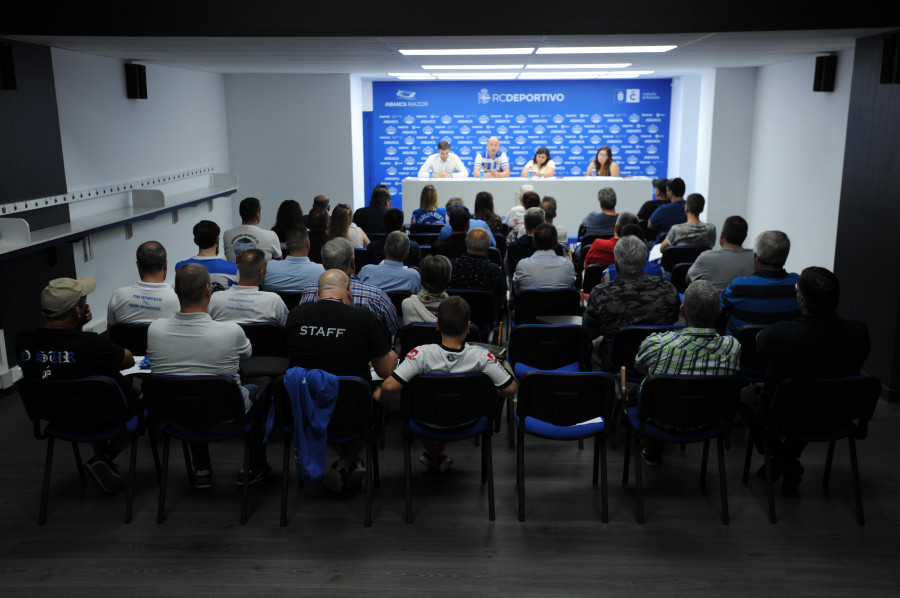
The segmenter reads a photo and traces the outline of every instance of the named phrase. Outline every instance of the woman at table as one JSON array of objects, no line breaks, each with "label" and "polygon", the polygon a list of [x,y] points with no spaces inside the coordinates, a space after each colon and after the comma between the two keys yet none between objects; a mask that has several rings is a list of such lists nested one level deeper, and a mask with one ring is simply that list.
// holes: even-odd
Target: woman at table
[{"label": "woman at table", "polygon": [[555,163],[551,158],[547,147],[541,146],[536,152],[532,160],[527,163],[523,169],[521,175],[523,178],[529,176],[530,171],[533,177],[553,177],[555,174]]},{"label": "woman at table", "polygon": [[328,227],[328,233],[332,238],[341,237],[348,239],[355,248],[364,248],[370,243],[369,239],[363,230],[351,222],[352,218],[352,211],[348,204],[338,204],[332,211]]},{"label": "woman at table", "polygon": [[594,175],[601,176],[612,176],[616,177],[620,176],[620,170],[618,165],[612,158],[612,149],[608,146],[602,146],[597,152],[594,159],[590,162],[587,168],[586,176],[590,176]]},{"label": "woman at table", "polygon": [[433,185],[428,184],[424,186],[420,195],[420,209],[415,209],[411,217],[411,224],[446,224],[446,209],[438,206],[439,200],[438,193]]}]

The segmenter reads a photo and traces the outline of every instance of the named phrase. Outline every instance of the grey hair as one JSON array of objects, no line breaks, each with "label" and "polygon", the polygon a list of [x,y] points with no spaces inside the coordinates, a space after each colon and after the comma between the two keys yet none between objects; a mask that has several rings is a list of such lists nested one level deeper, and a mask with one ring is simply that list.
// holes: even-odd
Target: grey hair
[{"label": "grey hair", "polygon": [[598,197],[601,209],[611,210],[615,209],[617,202],[617,198],[614,188],[606,187],[599,190]]},{"label": "grey hair", "polygon": [[405,257],[410,247],[409,239],[405,233],[401,231],[395,231],[388,234],[385,243],[385,250],[387,258],[397,261],[402,261]]},{"label": "grey hair", "polygon": [[638,225],[639,221],[638,217],[634,214],[629,212],[620,212],[617,217],[616,226],[620,234],[624,227],[630,224]]},{"label": "grey hair", "polygon": [[755,241],[754,252],[759,262],[768,266],[781,267],[786,263],[790,248],[790,241],[788,237],[783,231],[771,230],[759,234]]},{"label": "grey hair", "polygon": [[[473,227],[466,237],[466,247],[471,252],[480,254],[486,252],[490,244],[490,238],[488,234],[483,228]],[[476,231],[481,231],[481,233],[477,233]]]},{"label": "grey hair", "polygon": [[524,222],[526,230],[534,230],[541,224],[545,222],[545,213],[543,209],[535,207],[536,208],[530,208],[525,211]]},{"label": "grey hair", "polygon": [[445,290],[449,284],[452,274],[452,266],[449,258],[443,255],[430,254],[423,258],[419,266],[419,271],[422,287],[431,293],[439,293]]},{"label": "grey hair", "polygon": [[720,296],[713,284],[706,280],[698,280],[693,282],[687,287],[683,299],[683,305],[686,319],[691,326],[703,328],[712,328],[720,312]]},{"label": "grey hair", "polygon": [[621,237],[616,244],[614,250],[614,256],[618,273],[624,275],[634,275],[642,272],[646,264],[648,250],[646,245],[641,239],[631,236]]},{"label": "grey hair", "polygon": [[516,199],[521,199],[521,198],[524,194],[525,193],[529,191],[533,191],[534,189],[533,185],[527,184],[525,184],[521,186],[519,190],[516,194]]},{"label": "grey hair", "polygon": [[354,254],[354,250],[353,246],[348,239],[342,237],[338,237],[330,240],[324,244],[321,251],[322,263],[323,267],[327,270],[334,269],[345,271],[350,268]]}]

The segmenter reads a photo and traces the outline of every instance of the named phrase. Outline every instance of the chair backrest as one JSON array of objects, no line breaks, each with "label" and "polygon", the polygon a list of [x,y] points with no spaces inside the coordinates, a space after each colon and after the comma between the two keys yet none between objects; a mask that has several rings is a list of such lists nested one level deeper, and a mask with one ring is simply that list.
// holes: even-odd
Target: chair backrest
[{"label": "chair backrest", "polygon": [[756,352],[757,336],[767,326],[743,326],[734,333],[734,336],[741,346],[740,363],[741,367],[762,374],[765,366],[764,361],[757,356]]},{"label": "chair backrest", "polygon": [[364,248],[354,248],[354,259],[355,273],[358,275],[360,271],[367,263],[367,250]]},{"label": "chair backrest", "polygon": [[528,324],[514,327],[510,334],[508,344],[508,359],[511,364],[521,363],[541,370],[553,370],[572,363],[577,363],[580,370],[587,370],[592,348],[586,328],[579,325],[552,325]]},{"label": "chair backrest", "polygon": [[597,264],[586,267],[583,272],[582,293],[589,294],[594,287],[601,283],[603,274],[607,267]]},{"label": "chair backrest", "polygon": [[638,403],[638,416],[642,423],[652,418],[654,425],[671,428],[676,431],[688,431],[700,429],[720,423],[730,426],[736,412],[741,385],[740,380],[733,376],[667,376],[648,376],[643,382]]},{"label": "chair backrest", "polygon": [[488,377],[480,372],[465,374],[429,374],[416,376],[404,387],[401,397],[401,411],[404,420],[411,419],[437,427],[450,428],[467,424],[486,416],[489,424],[488,430],[492,429],[492,423],[496,407],[496,390]]},{"label": "chair backrest", "polygon": [[227,375],[187,376],[174,376],[152,375],[143,381],[142,390],[150,411],[156,421],[170,423],[196,430],[201,430],[227,423],[232,423],[238,428],[246,417],[242,392],[233,378]]},{"label": "chair backrest", "polygon": [[514,301],[514,321],[515,325],[537,323],[536,316],[541,315],[582,315],[581,300],[581,294],[579,289],[571,289],[523,291],[516,294]]},{"label": "chair backrest", "polygon": [[507,238],[505,234],[494,232],[493,236],[495,240],[496,248],[499,252],[501,257],[501,264],[504,257],[505,258],[508,246]]},{"label": "chair backrest", "polygon": [[489,291],[470,289],[457,289],[447,289],[446,292],[452,296],[459,296],[465,299],[469,306],[471,311],[471,321],[479,330],[484,336],[496,327],[498,307],[496,298]]},{"label": "chair backrest", "polygon": [[112,342],[131,351],[133,355],[146,355],[147,351],[147,335],[149,324],[138,324],[116,323],[109,326],[107,331]]},{"label": "chair backrest", "polygon": [[707,247],[678,246],[680,247],[670,247],[663,251],[660,264],[665,271],[671,272],[675,265],[687,262],[694,262],[700,254],[708,249]]},{"label": "chair backrest", "polygon": [[420,224],[411,224],[409,230],[409,234],[432,234],[436,235],[440,233],[441,229],[446,225],[444,224]]},{"label": "chair backrest", "polygon": [[543,372],[529,372],[518,378],[518,385],[516,411],[520,418],[531,417],[558,426],[573,426],[602,416],[606,422],[611,422],[616,404],[616,381],[614,376],[600,372],[547,373]]},{"label": "chair backrest", "polygon": [[[401,361],[408,354],[410,350],[418,346],[426,344],[437,343],[441,342],[441,334],[437,329],[435,324],[421,323],[408,324],[400,330]],[[470,324],[468,335],[465,342],[480,342],[481,338],[478,329],[474,323]]]},{"label": "chair backrest", "polygon": [[403,318],[402,306],[402,302],[406,299],[412,296],[412,293],[408,291],[391,291],[386,293],[394,306],[398,319]]},{"label": "chair backrest", "polygon": [[[369,383],[361,378],[353,376],[339,376],[338,398],[330,419],[328,429],[334,436],[346,436],[356,432],[364,432],[370,429],[373,423],[373,402]],[[289,422],[292,417],[292,409],[290,399],[284,386],[284,376],[279,376],[269,385],[276,416],[276,427]]]},{"label": "chair backrest", "polygon": [[783,380],[776,389],[769,410],[774,429],[783,433],[805,436],[820,436],[825,437],[839,433],[853,423],[857,424],[855,436],[862,439],[866,437],[868,421],[872,418],[881,390],[881,382],[876,378],[867,375],[836,379],[804,380]]},{"label": "chair backrest", "polygon": [[610,361],[614,369],[614,374],[624,365],[629,376],[636,376],[637,374],[634,369],[635,358],[640,345],[646,337],[653,333],[662,332],[683,328],[679,325],[635,325],[621,328],[614,336],[612,342]]},{"label": "chair backrest", "polygon": [[302,298],[303,293],[297,293],[275,292],[280,296],[284,302],[287,308],[290,310],[299,305]]},{"label": "chair backrest", "polygon": [[437,241],[438,237],[438,231],[433,233],[412,233],[408,235],[410,240],[414,241],[420,245],[424,245],[431,246]]},{"label": "chair backrest", "polygon": [[283,328],[274,324],[240,324],[252,346],[252,355],[256,357],[269,356],[286,357],[285,332]]},{"label": "chair backrest", "polygon": [[486,256],[488,260],[502,268],[503,268],[503,259],[502,254],[498,247],[488,247],[486,251]]},{"label": "chair backrest", "polygon": [[45,421],[58,428],[71,431],[95,432],[105,430],[118,424],[124,425],[130,413],[127,399],[119,385],[111,378],[103,376],[94,376],[71,380],[42,380],[25,378],[18,382],[17,389],[23,401],[28,417],[34,424],[36,437],[40,437],[39,427],[40,421]]},{"label": "chair backrest", "polygon": [[684,293],[688,285],[686,279],[688,271],[693,263],[694,262],[683,262],[677,264],[672,268],[671,273],[670,281],[679,293]]}]

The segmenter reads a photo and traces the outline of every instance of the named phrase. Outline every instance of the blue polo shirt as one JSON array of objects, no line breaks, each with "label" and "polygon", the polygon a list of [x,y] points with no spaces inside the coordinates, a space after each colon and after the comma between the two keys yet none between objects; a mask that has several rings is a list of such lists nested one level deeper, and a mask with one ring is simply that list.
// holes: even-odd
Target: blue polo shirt
[{"label": "blue polo shirt", "polygon": [[421,289],[421,285],[419,273],[416,269],[408,268],[400,262],[385,259],[382,263],[374,265],[370,264],[363,267],[359,273],[360,281],[377,287],[387,293],[397,291],[406,291],[416,295]]},{"label": "blue polo shirt", "polygon": [[649,221],[653,226],[653,231],[656,232],[656,239],[660,241],[664,239],[670,228],[675,225],[687,222],[687,216],[685,212],[685,201],[679,201],[663,205],[656,209],[650,217]]},{"label": "blue polo shirt", "polygon": [[777,322],[794,319],[801,315],[796,298],[795,286],[800,276],[795,273],[789,273],[783,270],[759,270],[752,276],[735,278],[721,294],[721,305],[723,309],[732,311],[727,324],[727,333],[732,334],[744,325],[769,325]]}]

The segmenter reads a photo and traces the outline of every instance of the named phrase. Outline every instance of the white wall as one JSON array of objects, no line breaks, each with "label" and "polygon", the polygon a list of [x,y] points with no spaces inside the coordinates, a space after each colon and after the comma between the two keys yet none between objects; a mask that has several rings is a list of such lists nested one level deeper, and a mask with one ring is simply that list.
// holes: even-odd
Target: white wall
[{"label": "white wall", "polygon": [[702,74],[693,74],[679,77],[673,79],[670,127],[670,135],[668,169],[667,173],[659,173],[665,178],[679,177],[690,183],[688,188],[692,189],[696,180],[698,154],[701,86]]},{"label": "white wall", "polygon": [[335,203],[364,205],[364,197],[354,193],[354,169],[362,176],[361,103],[358,79],[347,75],[248,75],[225,76],[229,156],[233,170],[239,177],[241,188],[234,202],[234,214],[237,219],[237,206],[241,198],[251,196],[259,198],[263,205],[261,226],[272,227],[279,203],[285,199],[296,199],[306,212],[310,209],[314,195],[325,194]]},{"label": "white wall", "polygon": [[808,266],[816,265],[832,269],[834,264],[835,243],[852,72],[853,50],[838,53],[835,92],[812,92],[815,59],[811,58],[760,68],[757,83],[748,201],[749,243],[762,231],[772,229],[784,230],[791,239],[792,247],[787,266],[787,270],[798,272]]},{"label": "white wall", "polygon": [[[138,179],[210,165],[218,172],[229,172],[223,76],[214,74],[147,65],[148,100],[126,99],[123,61],[77,53],[53,48],[52,52],[63,152],[68,190],[75,190]],[[166,247],[170,265],[167,282],[174,283],[174,263],[196,254],[191,229],[201,218],[215,221],[225,230],[233,225],[230,199],[215,199],[213,212],[209,212],[206,204],[178,211],[177,225],[169,214],[133,224],[133,238],[126,239],[125,227],[121,227],[90,235],[94,257],[85,262],[82,243],[72,244],[78,276],[91,275],[98,280],[98,290],[89,297],[96,322],[105,319],[106,306],[114,289],[138,280],[134,257],[137,246],[146,240],[157,240]],[[92,206],[73,205],[72,214],[94,212],[104,201]]]}]

